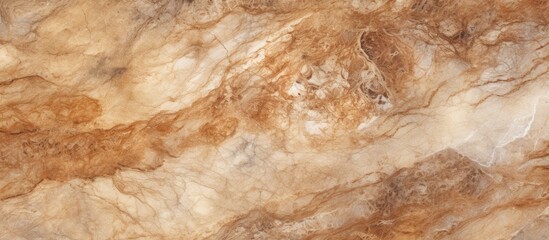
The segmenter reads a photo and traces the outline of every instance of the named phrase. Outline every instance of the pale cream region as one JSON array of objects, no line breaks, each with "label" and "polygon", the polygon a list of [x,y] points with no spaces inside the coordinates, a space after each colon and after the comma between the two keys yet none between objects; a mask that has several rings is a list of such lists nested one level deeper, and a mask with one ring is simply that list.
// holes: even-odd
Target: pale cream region
[{"label": "pale cream region", "polygon": [[548,237],[549,181],[549,35],[548,2],[532,0],[506,1],[365,0],[329,1],[243,0],[216,1],[194,0],[85,1],[44,0],[40,1],[0,0],[0,217],[0,239],[544,239]]}]

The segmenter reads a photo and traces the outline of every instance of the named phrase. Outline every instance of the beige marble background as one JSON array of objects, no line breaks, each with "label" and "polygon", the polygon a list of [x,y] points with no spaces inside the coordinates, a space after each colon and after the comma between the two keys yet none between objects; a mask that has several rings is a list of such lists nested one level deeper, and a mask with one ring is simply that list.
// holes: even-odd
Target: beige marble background
[{"label": "beige marble background", "polygon": [[296,1],[274,0],[97,0],[0,0],[0,239],[549,239],[549,2],[541,0],[392,0],[344,0]]}]

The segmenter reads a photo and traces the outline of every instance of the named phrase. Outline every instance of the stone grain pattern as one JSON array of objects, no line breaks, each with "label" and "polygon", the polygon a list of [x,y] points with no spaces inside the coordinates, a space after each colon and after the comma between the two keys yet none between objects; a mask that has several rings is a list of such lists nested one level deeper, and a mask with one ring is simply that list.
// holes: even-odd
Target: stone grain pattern
[{"label": "stone grain pattern", "polygon": [[0,239],[426,239],[549,239],[549,1],[540,0],[302,0],[0,0]]}]

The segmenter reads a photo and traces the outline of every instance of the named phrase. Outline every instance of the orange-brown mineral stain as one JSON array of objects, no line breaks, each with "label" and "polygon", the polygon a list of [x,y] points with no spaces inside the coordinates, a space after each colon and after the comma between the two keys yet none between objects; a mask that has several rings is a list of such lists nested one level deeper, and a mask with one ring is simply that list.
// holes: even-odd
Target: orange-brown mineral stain
[{"label": "orange-brown mineral stain", "polygon": [[81,95],[75,96],[62,96],[53,98],[49,104],[52,110],[60,121],[64,121],[71,122],[77,124],[91,121],[97,117],[101,115],[101,109],[100,105],[97,100]]},{"label": "orange-brown mineral stain", "polygon": [[[113,175],[119,168],[132,168],[145,171],[154,169],[162,164],[162,156],[169,155],[163,143],[163,138],[179,134],[177,125],[183,125],[186,120],[184,110],[170,114],[159,114],[148,120],[135,122],[106,129],[90,129],[91,123],[104,113],[98,100],[83,95],[59,94],[56,88],[50,86],[51,93],[28,100],[21,100],[22,96],[14,96],[21,101],[3,106],[4,111],[0,119],[0,172],[3,177],[0,182],[0,200],[31,191],[35,185],[45,179],[65,181],[75,178],[92,179],[96,177]],[[209,121],[195,129],[187,129],[189,137],[183,138],[184,143],[177,147],[178,152],[188,147],[205,144],[216,146],[235,133],[239,120],[233,117],[220,116]],[[0,90],[7,94],[15,89],[25,93],[25,88],[11,85],[15,83],[22,86],[36,81],[43,82],[42,78],[28,77],[9,82],[0,86]],[[203,114],[200,110],[195,114]]]}]

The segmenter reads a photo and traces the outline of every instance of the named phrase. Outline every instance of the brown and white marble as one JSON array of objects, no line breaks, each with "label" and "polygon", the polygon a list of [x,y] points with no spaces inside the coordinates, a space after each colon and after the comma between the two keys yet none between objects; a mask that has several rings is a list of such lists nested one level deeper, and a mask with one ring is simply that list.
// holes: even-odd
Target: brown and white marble
[{"label": "brown and white marble", "polygon": [[549,239],[549,1],[543,0],[211,0],[0,0],[0,239],[384,239]]}]

